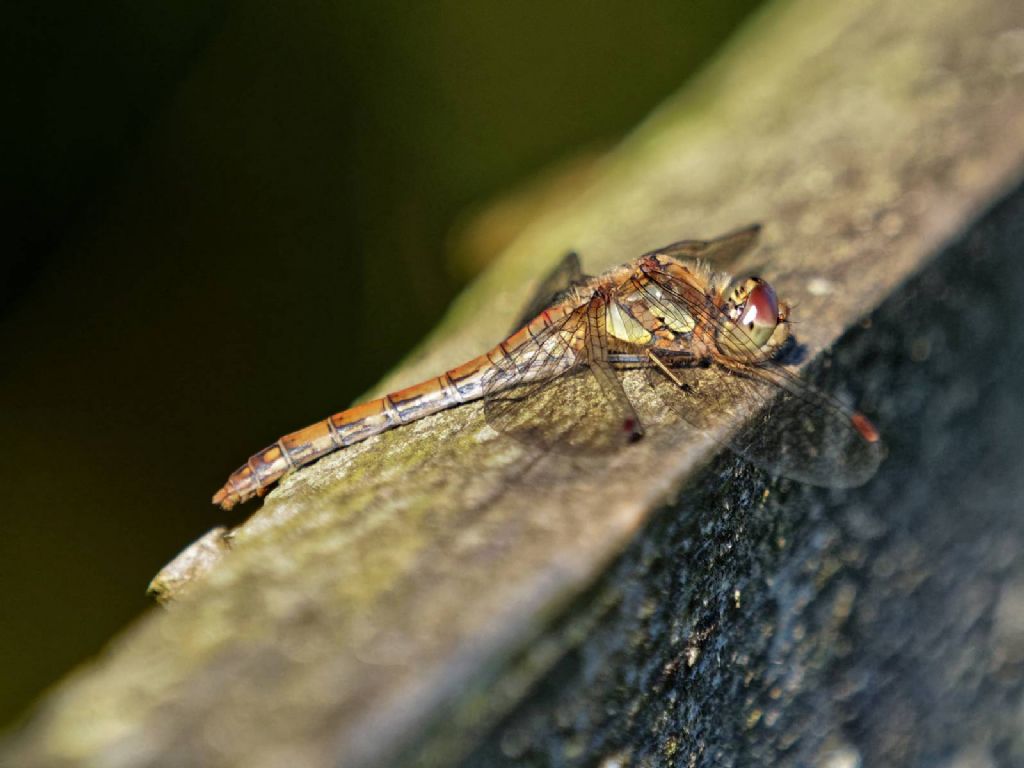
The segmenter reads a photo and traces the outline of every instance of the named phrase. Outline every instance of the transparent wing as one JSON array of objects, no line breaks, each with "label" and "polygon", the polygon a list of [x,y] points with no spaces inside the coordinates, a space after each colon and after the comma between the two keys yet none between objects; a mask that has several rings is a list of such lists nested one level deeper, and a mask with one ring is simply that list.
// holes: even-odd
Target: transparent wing
[{"label": "transparent wing", "polygon": [[761,229],[761,224],[753,224],[710,240],[684,240],[654,250],[644,255],[667,255],[683,259],[702,259],[712,264],[718,269],[728,269],[730,264],[754,245],[759,237]]},{"label": "transparent wing", "polygon": [[565,292],[574,285],[587,279],[582,270],[578,254],[574,251],[570,251],[562,259],[542,281],[512,327],[510,333],[517,331],[538,315],[545,309],[558,301]]},{"label": "transparent wing", "polygon": [[[697,429],[714,433],[725,417],[742,426],[727,442],[732,449],[752,463],[784,476],[817,486],[846,487],[862,484],[873,475],[885,454],[884,445],[869,420],[766,357],[740,326],[732,324],[706,295],[666,274],[652,271],[648,276],[657,290],[647,286],[641,287],[645,300],[670,312],[672,304],[695,316],[700,324],[712,329],[719,345],[728,345],[731,354],[703,361],[687,355],[663,360],[671,369],[672,378],[656,367],[649,368],[647,378],[665,404]],[[707,370],[695,365],[699,362],[711,363]]]},{"label": "transparent wing", "polygon": [[607,337],[603,330],[605,305],[601,298],[596,297],[561,321],[536,334],[529,342],[509,352],[484,378],[484,410],[487,421],[496,430],[546,451],[582,454],[598,454],[612,452],[639,438],[642,433],[636,414],[608,360]]},{"label": "transparent wing", "polygon": [[[855,487],[871,478],[886,453],[879,439],[869,440],[857,425],[863,417],[822,392],[791,376],[773,380],[774,370],[768,369],[751,372],[732,371],[716,366],[710,369],[672,368],[673,381],[657,368],[648,368],[647,378],[662,402],[697,430],[723,442],[720,431],[724,423],[741,426],[723,441],[736,453],[752,463],[773,473],[813,485],[828,487]],[[873,429],[865,419],[863,425],[869,433]]]}]

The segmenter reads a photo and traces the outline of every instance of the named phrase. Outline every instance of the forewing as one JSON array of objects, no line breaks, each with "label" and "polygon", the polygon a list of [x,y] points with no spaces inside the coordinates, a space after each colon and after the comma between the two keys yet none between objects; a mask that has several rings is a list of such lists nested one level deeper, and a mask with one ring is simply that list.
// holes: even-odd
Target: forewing
[{"label": "forewing", "polygon": [[761,229],[761,224],[753,224],[710,240],[683,240],[654,250],[645,255],[667,255],[682,259],[702,259],[710,263],[717,269],[729,269],[730,265],[757,242]]},{"label": "forewing", "polygon": [[826,394],[776,366],[768,365],[748,371],[735,371],[716,366],[710,369],[675,368],[671,371],[678,384],[656,368],[649,369],[648,380],[663,403],[697,430],[725,443],[746,460],[773,473],[813,485],[828,487],[851,487],[863,484],[874,474],[885,453],[883,444],[863,417]]}]

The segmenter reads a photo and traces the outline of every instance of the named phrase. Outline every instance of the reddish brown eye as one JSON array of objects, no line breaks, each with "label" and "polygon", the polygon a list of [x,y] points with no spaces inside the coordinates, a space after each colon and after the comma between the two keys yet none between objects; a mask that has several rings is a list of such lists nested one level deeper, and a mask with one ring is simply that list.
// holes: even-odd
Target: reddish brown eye
[{"label": "reddish brown eye", "polygon": [[750,282],[754,284],[739,315],[739,323],[756,346],[760,347],[765,345],[771,337],[778,323],[779,315],[778,299],[774,290],[770,284],[759,278],[751,278]]},{"label": "reddish brown eye", "polygon": [[757,284],[752,291],[748,300],[748,307],[756,308],[757,318],[764,324],[770,323],[773,327],[777,324],[779,311],[777,296],[772,286],[760,278],[754,278]]}]

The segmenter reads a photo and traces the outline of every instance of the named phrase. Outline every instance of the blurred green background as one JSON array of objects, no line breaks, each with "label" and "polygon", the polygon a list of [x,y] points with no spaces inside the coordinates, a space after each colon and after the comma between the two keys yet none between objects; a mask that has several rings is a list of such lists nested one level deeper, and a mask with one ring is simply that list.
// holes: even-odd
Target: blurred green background
[{"label": "blurred green background", "polygon": [[567,3],[205,2],[186,0],[163,6],[102,0],[88,5],[23,3],[0,10],[8,112],[0,129],[4,224],[0,268],[0,488],[0,724],[11,721],[40,692],[147,607],[145,584],[177,551],[217,523],[239,523],[253,507],[228,515],[209,506],[208,498],[237,464],[279,435],[338,411],[371,385],[429,331],[458,289],[516,227],[515,205],[496,227],[466,226],[473,210],[553,166],[572,167],[558,193],[567,196],[586,174],[586,161],[572,162],[614,142],[685,81],[758,3],[754,0]]}]

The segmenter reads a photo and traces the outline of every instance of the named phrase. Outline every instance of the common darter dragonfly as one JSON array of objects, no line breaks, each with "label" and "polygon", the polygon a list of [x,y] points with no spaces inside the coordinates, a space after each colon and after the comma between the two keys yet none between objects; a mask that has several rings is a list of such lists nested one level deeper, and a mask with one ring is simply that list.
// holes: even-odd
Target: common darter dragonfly
[{"label": "common darter dragonfly", "polygon": [[721,426],[723,408],[747,423],[725,440],[737,454],[775,473],[815,485],[840,487],[860,485],[873,475],[885,452],[878,431],[867,417],[797,377],[777,358],[787,339],[790,308],[766,281],[755,276],[735,283],[709,265],[733,260],[754,245],[761,227],[754,225],[708,241],[681,241],[650,252],[595,277],[582,274],[577,255],[570,253],[547,279],[512,334],[488,352],[434,378],[353,407],[283,437],[250,458],[212,498],[225,510],[261,494],[287,473],[386,430],[483,398],[486,421],[496,430],[549,451],[595,453],[613,451],[640,439],[645,430],[622,384],[623,370],[643,369],[645,384],[694,431],[712,431]]}]

